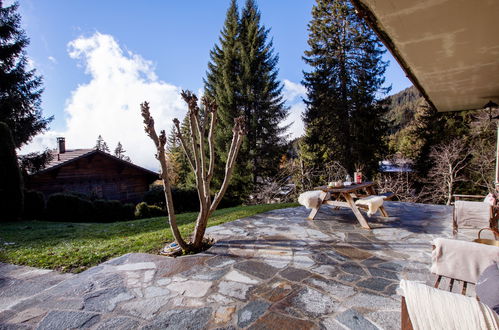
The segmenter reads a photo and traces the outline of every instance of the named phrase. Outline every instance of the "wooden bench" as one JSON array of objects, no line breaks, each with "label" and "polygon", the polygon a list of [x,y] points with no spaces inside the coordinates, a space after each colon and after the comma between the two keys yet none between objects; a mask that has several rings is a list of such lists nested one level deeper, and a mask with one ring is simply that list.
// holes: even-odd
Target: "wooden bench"
[{"label": "wooden bench", "polygon": [[379,196],[383,196],[384,198],[384,200],[392,200],[395,196],[396,195],[392,192],[385,192],[387,193],[378,194]]}]

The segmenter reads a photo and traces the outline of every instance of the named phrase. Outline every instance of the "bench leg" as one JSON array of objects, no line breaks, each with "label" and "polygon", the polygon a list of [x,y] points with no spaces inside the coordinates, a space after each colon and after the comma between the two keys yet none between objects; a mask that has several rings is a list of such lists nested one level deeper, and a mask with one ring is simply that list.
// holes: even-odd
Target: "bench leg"
[{"label": "bench leg", "polygon": [[319,203],[317,208],[313,208],[309,215],[307,219],[309,220],[313,220],[318,212],[325,199],[327,195],[327,193],[325,192],[321,192],[319,199]]},{"label": "bench leg", "polygon": [[[371,195],[376,195],[376,193],[373,187],[371,185],[370,187],[366,187],[366,191]],[[385,206],[381,206],[379,209],[383,217],[389,217],[388,213],[387,213],[385,208],[383,207]]]},{"label": "bench leg", "polygon": [[385,206],[381,206],[379,209],[381,212],[383,217],[389,217],[389,216],[385,208],[383,207]]},{"label": "bench leg", "polygon": [[362,227],[366,229],[371,229],[366,220],[355,204],[355,203],[349,193],[344,193],[343,195],[353,212]]}]

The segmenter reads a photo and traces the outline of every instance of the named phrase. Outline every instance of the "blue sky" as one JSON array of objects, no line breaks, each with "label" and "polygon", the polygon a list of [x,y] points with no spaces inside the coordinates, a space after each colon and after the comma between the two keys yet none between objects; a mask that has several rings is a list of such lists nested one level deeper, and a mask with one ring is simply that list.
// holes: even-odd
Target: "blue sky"
[{"label": "blue sky", "polygon": [[[99,133],[113,147],[120,139],[134,161],[150,168],[157,166],[148,154],[152,149],[144,137],[137,118],[139,100],[149,99],[157,110],[158,126],[169,129],[172,116],[181,117],[184,106],[176,95],[180,89],[201,90],[210,52],[217,41],[230,0],[214,0],[168,1],[152,0],[143,2],[118,0],[82,1],[53,0],[49,1],[21,0],[20,5],[23,26],[31,41],[27,51],[33,65],[44,78],[43,111],[46,116],[55,115],[49,133],[37,138],[24,150],[28,151],[55,146],[55,136],[66,135],[69,148],[92,147]],[[258,4],[264,25],[271,30],[275,50],[279,55],[279,78],[284,84],[284,92],[291,110],[289,121],[295,121],[290,133],[293,137],[301,135],[300,113],[303,109],[302,97],[304,90],[299,84],[302,79],[302,71],[307,69],[301,58],[307,47],[307,26],[314,0],[259,0]],[[412,85],[391,55],[387,54],[385,58],[391,62],[386,74],[387,83],[392,85],[392,94]],[[240,9],[245,1],[238,1]]]}]

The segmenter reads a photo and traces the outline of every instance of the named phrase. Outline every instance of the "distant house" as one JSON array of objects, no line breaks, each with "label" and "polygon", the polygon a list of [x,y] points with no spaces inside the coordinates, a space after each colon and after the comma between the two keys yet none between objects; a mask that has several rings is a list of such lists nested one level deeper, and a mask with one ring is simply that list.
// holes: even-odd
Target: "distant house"
[{"label": "distant house", "polygon": [[410,160],[404,159],[398,159],[394,160],[384,160],[380,162],[379,161],[380,168],[380,172],[386,173],[403,172],[412,172],[412,166],[411,168],[412,163]]},{"label": "distant house", "polygon": [[149,185],[158,179],[158,173],[154,172],[120,159],[108,153],[95,149],[83,149],[65,150],[65,138],[58,138],[58,149],[52,152],[53,158],[43,170],[28,176],[25,184],[28,189],[36,190],[42,192],[46,197],[51,194],[59,192],[76,192],[111,200],[119,200],[125,202],[136,202],[140,201],[144,193],[149,190]]}]

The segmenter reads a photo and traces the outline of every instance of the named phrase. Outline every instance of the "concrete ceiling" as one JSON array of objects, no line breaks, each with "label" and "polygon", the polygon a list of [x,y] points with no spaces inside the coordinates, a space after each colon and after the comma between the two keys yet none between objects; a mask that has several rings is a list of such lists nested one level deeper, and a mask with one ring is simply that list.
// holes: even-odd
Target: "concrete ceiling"
[{"label": "concrete ceiling", "polygon": [[479,109],[490,100],[499,103],[499,0],[351,0],[356,7],[360,16],[364,17],[378,34],[403,68],[408,76],[429,102],[439,111],[449,111]]}]

